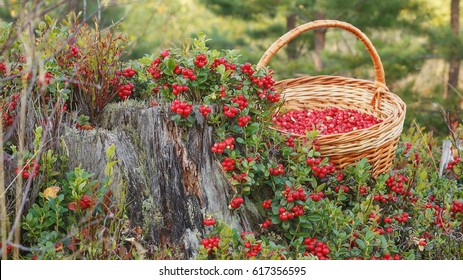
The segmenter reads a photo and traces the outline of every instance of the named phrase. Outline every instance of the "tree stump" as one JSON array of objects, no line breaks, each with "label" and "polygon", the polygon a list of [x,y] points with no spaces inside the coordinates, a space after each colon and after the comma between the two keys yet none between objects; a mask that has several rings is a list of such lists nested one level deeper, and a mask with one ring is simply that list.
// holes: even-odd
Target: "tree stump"
[{"label": "tree stump", "polygon": [[200,246],[200,236],[204,231],[203,219],[205,214],[212,214],[215,218],[223,220],[233,228],[243,231],[249,231],[261,221],[257,208],[248,200],[239,210],[229,210],[228,205],[234,194],[234,190],[224,175],[219,162],[215,160],[211,151],[212,143],[212,127],[208,126],[201,114],[195,111],[196,124],[190,128],[179,127],[169,119],[173,115],[167,106],[144,108],[128,102],[108,106],[102,116],[101,127],[90,131],[83,131],[67,127],[63,137],[63,146],[69,158],[69,171],[79,166],[95,174],[98,179],[104,177],[104,170],[106,163],[106,149],[114,143],[116,150],[115,160],[119,162],[115,165],[113,187],[120,193],[122,185],[126,187],[127,212],[133,226],[140,226],[143,231],[143,244],[153,250],[167,248],[174,251],[177,258],[194,258]]}]

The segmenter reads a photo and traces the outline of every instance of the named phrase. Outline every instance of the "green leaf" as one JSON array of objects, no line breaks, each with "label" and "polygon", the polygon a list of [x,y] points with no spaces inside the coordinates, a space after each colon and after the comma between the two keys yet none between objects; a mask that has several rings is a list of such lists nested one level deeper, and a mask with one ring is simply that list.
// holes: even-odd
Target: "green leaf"
[{"label": "green leaf", "polygon": [[166,59],[166,64],[168,68],[172,71],[174,71],[175,67],[176,67],[176,63],[173,59],[169,58]]},{"label": "green leaf", "polygon": [[242,144],[246,143],[245,142],[244,139],[243,139],[239,137],[237,139],[236,137],[236,142]]},{"label": "green leaf", "polygon": [[253,124],[246,127],[246,133],[250,135],[251,135],[258,131],[260,127],[260,124],[258,123],[253,123]]},{"label": "green leaf", "polygon": [[326,185],[325,183],[321,184],[315,189],[316,194],[317,193],[320,192],[324,190]]},{"label": "green leaf", "polygon": [[370,241],[374,239],[374,235],[373,232],[369,231],[368,230],[365,236],[365,239],[368,241]]},{"label": "green leaf", "polygon": [[306,216],[308,220],[313,222],[317,222],[322,220],[322,216],[318,214],[310,214]]},{"label": "green leaf", "polygon": [[287,221],[284,221],[282,224],[283,229],[286,231],[289,229],[290,225],[291,224]]},{"label": "green leaf", "polygon": [[363,240],[359,239],[357,239],[356,242],[358,245],[360,249],[364,250],[366,249],[366,245]]},{"label": "green leaf", "polygon": [[44,18],[46,22],[50,25],[52,24],[53,20],[49,15],[45,15]]},{"label": "green leaf", "polygon": [[145,56],[145,57],[138,59],[138,62],[144,65],[149,66],[151,65],[152,59],[149,59],[151,58]]}]

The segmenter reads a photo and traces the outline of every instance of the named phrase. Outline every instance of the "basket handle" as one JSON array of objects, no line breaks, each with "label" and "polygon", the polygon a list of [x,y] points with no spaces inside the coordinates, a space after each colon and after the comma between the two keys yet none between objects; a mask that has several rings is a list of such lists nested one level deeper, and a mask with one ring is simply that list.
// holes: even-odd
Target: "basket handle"
[{"label": "basket handle", "polygon": [[373,62],[375,73],[375,93],[372,98],[371,105],[378,109],[380,105],[381,93],[389,91],[385,83],[385,74],[381,60],[377,52],[372,43],[366,35],[353,25],[345,22],[334,20],[316,20],[299,26],[286,33],[273,43],[265,52],[258,63],[256,68],[261,68],[267,66],[272,57],[283,47],[295,38],[305,32],[318,28],[325,28],[334,27],[343,29],[348,31],[355,35],[365,46]]}]

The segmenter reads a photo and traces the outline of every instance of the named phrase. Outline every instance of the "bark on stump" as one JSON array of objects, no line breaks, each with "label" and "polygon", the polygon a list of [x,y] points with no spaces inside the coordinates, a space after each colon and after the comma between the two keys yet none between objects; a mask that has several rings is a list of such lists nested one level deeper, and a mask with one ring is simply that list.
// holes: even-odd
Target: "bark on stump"
[{"label": "bark on stump", "polygon": [[203,220],[204,214],[213,214],[215,218],[222,219],[233,228],[243,231],[249,231],[261,221],[256,207],[248,200],[239,210],[228,210],[228,204],[234,195],[233,190],[210,150],[212,143],[212,129],[198,112],[193,112],[197,122],[193,127],[187,129],[179,127],[169,119],[172,115],[168,107],[141,108],[127,102],[109,106],[103,114],[101,127],[90,131],[82,131],[68,127],[63,137],[64,148],[69,158],[69,171],[79,166],[95,174],[99,178],[104,177],[104,168],[106,164],[106,150],[113,143],[116,147],[116,159],[114,188],[121,188],[125,183],[126,189],[127,212],[133,226],[140,226],[143,230],[143,242],[148,249],[167,248],[174,250],[177,258],[194,258],[200,246],[200,234],[204,232]]}]

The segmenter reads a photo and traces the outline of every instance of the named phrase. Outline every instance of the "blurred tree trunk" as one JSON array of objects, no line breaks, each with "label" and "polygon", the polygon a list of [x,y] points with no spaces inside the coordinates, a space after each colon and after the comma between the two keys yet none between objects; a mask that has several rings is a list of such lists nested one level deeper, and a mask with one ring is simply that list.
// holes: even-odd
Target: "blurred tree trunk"
[{"label": "blurred tree trunk", "polygon": [[[293,60],[297,58],[298,57],[297,48],[295,41],[292,41],[288,43],[287,48],[287,56],[289,60]],[[287,31],[289,31],[295,28],[296,26],[297,13],[292,13],[286,17],[286,27]]]},{"label": "blurred tree trunk", "polygon": [[[458,87],[459,74],[460,66],[460,57],[453,57],[450,61],[449,72],[448,79],[447,88],[445,92],[444,98],[447,98],[450,92]],[[460,4],[460,0],[451,0],[451,18],[450,22],[452,31],[454,35],[458,38],[459,34],[459,24]]]},{"label": "blurred tree trunk", "polygon": [[[321,57],[321,53],[324,49],[325,48],[326,28],[322,28],[322,29],[319,28],[314,30],[315,34],[314,49],[314,61],[315,69],[320,72],[323,68],[323,62]],[[319,20],[325,19],[325,13],[320,11],[317,11],[316,15],[316,19]]]}]

